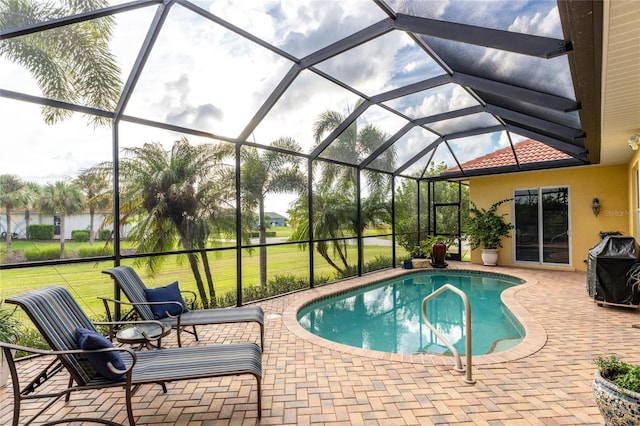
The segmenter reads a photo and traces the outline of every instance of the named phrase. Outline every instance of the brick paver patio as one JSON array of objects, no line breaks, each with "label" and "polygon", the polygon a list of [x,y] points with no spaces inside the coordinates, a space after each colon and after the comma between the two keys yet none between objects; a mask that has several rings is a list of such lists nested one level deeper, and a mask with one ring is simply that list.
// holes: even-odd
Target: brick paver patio
[{"label": "brick paver patio", "polygon": [[[633,309],[597,306],[586,292],[586,273],[480,266],[450,261],[449,268],[470,269],[504,273],[523,278],[528,283],[505,292],[505,301],[526,326],[527,338],[519,347],[491,356],[474,357],[474,385],[464,384],[464,374],[453,371],[451,358],[444,357],[393,355],[345,347],[309,335],[294,321],[297,308],[309,300],[332,291],[405,272],[394,270],[260,302],[266,313],[262,419],[257,420],[255,380],[248,376],[170,383],[166,394],[157,386],[143,386],[133,399],[137,425],[267,425],[298,424],[415,425],[445,424],[466,425],[570,425],[603,423],[591,393],[595,357],[615,353],[630,362],[640,362],[637,339],[640,331],[630,326],[640,322],[639,312]],[[58,402],[39,421],[59,419],[87,413],[126,424],[123,390],[116,389],[73,395],[70,403]],[[202,327],[202,342],[190,340],[186,344],[226,343],[244,340],[258,341],[257,327],[238,325]],[[12,391],[9,386],[0,390],[0,424],[11,424]],[[25,375],[31,374],[40,360],[20,363]],[[36,413],[39,403],[31,402],[24,407],[25,413]],[[63,384],[68,378],[61,374],[56,381]]]}]

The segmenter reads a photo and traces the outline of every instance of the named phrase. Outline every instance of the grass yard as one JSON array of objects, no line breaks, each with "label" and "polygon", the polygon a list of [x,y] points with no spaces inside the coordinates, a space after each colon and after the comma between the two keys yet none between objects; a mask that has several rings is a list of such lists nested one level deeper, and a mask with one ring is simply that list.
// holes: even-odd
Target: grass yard
[{"label": "grass yard", "polygon": [[[114,287],[111,278],[100,272],[113,266],[112,261],[0,270],[0,298],[5,298],[50,285],[60,285],[68,288],[88,315],[97,318],[104,314],[104,308],[97,296],[114,296]],[[165,262],[156,274],[147,273],[144,264],[136,265],[134,260],[125,260],[122,264],[129,264],[135,268],[149,287],[158,287],[178,280],[181,288],[197,291],[195,281],[185,255],[165,256]],[[309,274],[309,257],[308,250],[301,250],[296,244],[267,247],[267,277],[288,274],[308,278]],[[216,294],[220,296],[227,292],[236,292],[236,250],[221,250],[209,254],[209,263],[212,269]],[[259,251],[255,249],[250,252],[246,250],[242,251],[243,286],[259,285]],[[371,261],[378,256],[391,256],[391,247],[371,245],[365,247],[365,262]],[[316,254],[315,261],[314,274],[335,277],[335,270]],[[348,258],[354,262],[357,257],[356,246],[350,245],[348,251]],[[405,254],[398,253],[399,258]]]}]

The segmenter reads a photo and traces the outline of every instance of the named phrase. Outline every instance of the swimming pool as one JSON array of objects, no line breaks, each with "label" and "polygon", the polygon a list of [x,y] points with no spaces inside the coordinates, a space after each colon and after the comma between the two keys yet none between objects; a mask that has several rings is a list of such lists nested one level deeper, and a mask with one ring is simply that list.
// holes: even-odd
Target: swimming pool
[{"label": "swimming pool", "polygon": [[[505,275],[470,271],[435,271],[427,270],[394,278],[338,294],[307,304],[298,311],[297,318],[300,325],[306,330],[322,338],[354,347],[392,353],[410,354],[419,353],[449,353],[447,347],[425,326],[421,313],[422,299],[446,283],[452,284],[466,293],[470,302],[472,314],[472,340],[473,356],[499,352],[513,347],[524,339],[524,330],[522,326],[500,300],[500,294],[506,289],[523,283],[523,280]],[[440,333],[446,336],[460,354],[465,354],[465,340],[464,307],[461,298],[452,292],[445,292],[429,302],[428,309],[430,319]]]}]

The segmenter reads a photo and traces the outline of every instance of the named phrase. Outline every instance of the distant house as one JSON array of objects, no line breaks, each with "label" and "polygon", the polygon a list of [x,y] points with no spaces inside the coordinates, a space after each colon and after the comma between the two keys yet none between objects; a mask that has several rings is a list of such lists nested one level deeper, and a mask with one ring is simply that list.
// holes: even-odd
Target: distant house
[{"label": "distant house", "polygon": [[[89,230],[90,218],[89,213],[82,213],[65,217],[65,239],[71,239],[73,230]],[[14,238],[23,239],[27,238],[27,220],[24,209],[17,209],[12,212],[11,221],[11,230]],[[61,216],[44,215],[37,212],[30,212],[29,217],[29,225],[46,224],[54,226],[54,238],[59,240],[61,228]],[[106,212],[96,212],[94,218],[94,223],[95,231],[102,229],[113,229],[110,225],[104,226],[110,213]],[[0,233],[5,232],[7,228],[5,215],[0,215]],[[130,226],[125,226],[121,231],[121,236],[125,238],[129,231]]]},{"label": "distant house", "polygon": [[267,221],[270,225],[271,226],[280,226],[278,227],[286,226],[286,217],[274,212],[266,212],[265,214]]}]

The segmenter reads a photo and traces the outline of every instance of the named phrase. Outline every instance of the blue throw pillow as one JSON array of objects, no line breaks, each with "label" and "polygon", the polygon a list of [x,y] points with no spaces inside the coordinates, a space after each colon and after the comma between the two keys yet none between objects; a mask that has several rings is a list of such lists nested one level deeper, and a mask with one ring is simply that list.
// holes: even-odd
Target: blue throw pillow
[{"label": "blue throw pillow", "polygon": [[181,294],[177,281],[166,286],[152,289],[144,289],[146,297],[148,302],[178,302],[181,304],[179,305],[175,303],[159,304],[152,304],[150,307],[155,319],[161,319],[167,317],[167,313],[171,315],[175,316],[187,311],[186,304]]},{"label": "blue throw pillow", "polygon": [[[116,381],[120,381],[125,379],[125,375],[115,374],[108,368],[107,363],[111,362],[114,368],[121,370],[127,370],[120,353],[116,351],[108,351],[108,352],[85,354],[92,367],[102,376],[108,379]],[[93,350],[113,347],[112,343],[103,336],[96,332],[85,328],[76,328],[76,335],[80,348],[86,350]]]}]

